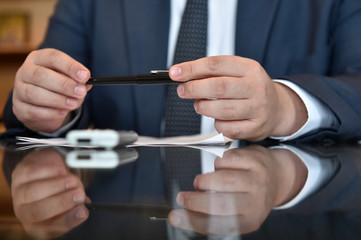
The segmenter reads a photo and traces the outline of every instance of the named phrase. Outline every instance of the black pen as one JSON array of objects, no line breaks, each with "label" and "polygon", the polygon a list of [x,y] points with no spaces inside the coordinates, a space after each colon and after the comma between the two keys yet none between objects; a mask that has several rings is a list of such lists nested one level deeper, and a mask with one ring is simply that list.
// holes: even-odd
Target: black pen
[{"label": "black pen", "polygon": [[143,85],[166,84],[170,84],[179,83],[179,82],[171,80],[169,76],[169,72],[166,70],[153,70],[148,74],[143,74],[123,76],[105,77],[93,77],[89,79],[86,83],[86,84],[93,85]]}]

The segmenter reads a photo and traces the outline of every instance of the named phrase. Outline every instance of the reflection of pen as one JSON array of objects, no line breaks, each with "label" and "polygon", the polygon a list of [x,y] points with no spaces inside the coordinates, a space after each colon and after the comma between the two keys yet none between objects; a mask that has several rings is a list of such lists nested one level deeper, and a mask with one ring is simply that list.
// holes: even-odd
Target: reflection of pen
[{"label": "reflection of pen", "polygon": [[125,213],[132,214],[136,214],[140,215],[147,216],[152,220],[160,220],[167,219],[169,213],[172,209],[171,207],[162,205],[141,205],[129,204],[107,203],[93,203],[89,204],[85,204],[87,208],[92,210],[107,211]]},{"label": "reflection of pen", "polygon": [[86,84],[93,85],[144,85],[165,84],[169,84],[178,83],[178,82],[171,80],[169,76],[169,72],[166,70],[152,70],[150,74],[146,74],[132,75],[125,76],[103,77],[93,77],[88,80]]}]

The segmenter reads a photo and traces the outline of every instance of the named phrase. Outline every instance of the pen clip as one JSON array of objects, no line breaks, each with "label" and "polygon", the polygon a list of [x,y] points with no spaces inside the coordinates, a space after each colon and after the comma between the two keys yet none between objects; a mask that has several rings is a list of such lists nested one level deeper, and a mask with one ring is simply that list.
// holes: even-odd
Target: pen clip
[{"label": "pen clip", "polygon": [[153,74],[168,74],[169,72],[169,70],[151,70],[150,73]]}]

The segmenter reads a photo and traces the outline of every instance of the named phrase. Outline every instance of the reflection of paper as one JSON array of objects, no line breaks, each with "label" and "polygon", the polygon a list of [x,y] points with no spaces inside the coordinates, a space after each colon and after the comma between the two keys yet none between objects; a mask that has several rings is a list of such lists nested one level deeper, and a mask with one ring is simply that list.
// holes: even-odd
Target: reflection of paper
[{"label": "reflection of paper", "polygon": [[211,146],[203,145],[195,146],[197,145],[191,146],[187,146],[190,147],[206,151],[211,153],[217,156],[222,158],[223,157],[223,153],[230,148],[230,144],[226,144],[228,145],[215,145]]},{"label": "reflection of paper", "polygon": [[[157,138],[142,136],[139,137],[137,141],[133,144],[126,146],[130,147],[151,146],[156,147],[164,146],[169,147],[190,147],[199,149],[207,151],[212,153],[218,156],[222,157],[224,151],[229,148],[229,143],[231,139],[224,137],[223,134],[211,133],[213,134],[204,134],[188,136],[175,137],[161,138]],[[25,145],[17,149],[20,150],[25,150],[33,148],[48,146],[55,146],[79,148],[96,148],[99,146],[77,146],[69,144],[65,138],[57,138],[43,139],[24,137],[17,137],[18,143],[16,144]]]}]

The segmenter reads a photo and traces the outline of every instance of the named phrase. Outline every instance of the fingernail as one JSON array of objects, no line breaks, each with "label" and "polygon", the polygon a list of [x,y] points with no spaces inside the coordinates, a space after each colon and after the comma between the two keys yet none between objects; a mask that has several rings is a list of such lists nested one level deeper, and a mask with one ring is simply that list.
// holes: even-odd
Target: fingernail
[{"label": "fingernail", "polygon": [[195,101],[194,104],[195,111],[198,112],[199,102],[197,101]]},{"label": "fingernail", "polygon": [[71,106],[72,107],[77,105],[78,104],[78,100],[70,98],[68,98],[66,102],[68,106]]},{"label": "fingernail", "polygon": [[179,204],[177,205],[183,206],[184,204],[184,197],[182,193],[181,192],[179,193],[178,194],[176,198],[176,202]]},{"label": "fingernail", "polygon": [[77,182],[75,180],[71,179],[72,180],[68,180],[65,184],[66,189],[71,189],[76,187],[77,186]]},{"label": "fingernail", "polygon": [[83,70],[79,70],[77,73],[77,75],[79,79],[80,80],[84,80],[86,78],[87,74],[87,72]]},{"label": "fingernail", "polygon": [[178,90],[178,94],[180,97],[184,96],[184,85],[182,84],[181,83],[178,87],[177,92]]},{"label": "fingernail", "polygon": [[86,214],[85,210],[81,207],[77,209],[75,214],[76,218],[81,219],[85,218],[87,214]]},{"label": "fingernail", "polygon": [[181,76],[181,68],[177,67],[173,67],[172,69],[171,67],[170,74],[172,78],[177,78],[180,76]]},{"label": "fingernail", "polygon": [[92,203],[91,199],[87,196],[86,195],[85,203],[88,204]]},{"label": "fingernail", "polygon": [[181,219],[179,215],[178,217],[178,214],[173,213],[169,218],[170,223],[174,225],[179,225],[181,223]]},{"label": "fingernail", "polygon": [[193,185],[196,190],[198,187],[198,183],[197,176],[194,180]]},{"label": "fingernail", "polygon": [[84,195],[81,193],[77,193],[73,195],[73,201],[76,203],[84,203],[85,199]]},{"label": "fingernail", "polygon": [[86,87],[83,85],[80,85],[76,86],[74,90],[75,94],[81,97],[83,97],[85,95],[86,91]]}]

